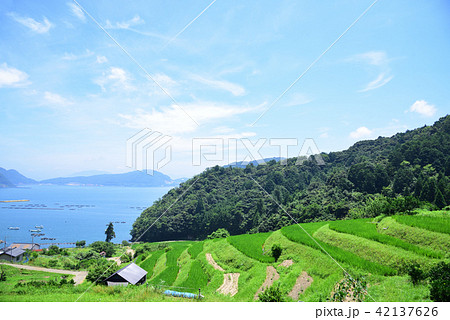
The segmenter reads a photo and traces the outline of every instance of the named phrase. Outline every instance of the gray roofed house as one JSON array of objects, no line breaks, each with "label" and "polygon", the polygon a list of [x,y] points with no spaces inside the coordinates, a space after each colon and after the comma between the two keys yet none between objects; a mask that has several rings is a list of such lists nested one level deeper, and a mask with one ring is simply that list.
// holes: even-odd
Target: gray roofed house
[{"label": "gray roofed house", "polygon": [[139,285],[145,283],[147,278],[147,271],[146,271],[134,263],[131,263],[113,274],[105,280],[109,286],[113,286],[117,285],[126,286],[129,284],[135,285]]},{"label": "gray roofed house", "polygon": [[14,248],[8,247],[8,248],[1,250],[0,251],[0,260],[5,260],[13,262],[18,262],[22,260],[25,252],[26,251],[18,248]]},{"label": "gray roofed house", "polygon": [[10,247],[15,248],[21,249],[24,250],[38,250],[40,249],[40,245],[36,243],[12,243]]}]

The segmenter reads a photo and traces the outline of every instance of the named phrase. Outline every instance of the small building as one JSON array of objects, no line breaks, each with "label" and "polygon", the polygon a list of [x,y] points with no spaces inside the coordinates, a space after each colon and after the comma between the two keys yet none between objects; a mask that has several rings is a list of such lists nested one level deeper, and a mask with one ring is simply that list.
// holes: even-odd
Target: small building
[{"label": "small building", "polygon": [[0,250],[0,260],[4,260],[12,262],[19,262],[22,260],[25,253],[25,250],[24,250],[17,248],[13,248],[9,247],[2,250]]},{"label": "small building", "polygon": [[40,245],[36,243],[12,243],[10,247],[12,248],[16,248],[24,250],[31,250],[33,251],[40,250]]},{"label": "small building", "polygon": [[107,252],[103,251],[99,253],[102,257],[106,257],[106,253]]},{"label": "small building", "polygon": [[130,264],[119,270],[113,274],[105,280],[108,286],[115,286],[117,285],[126,286],[129,284],[135,285],[139,285],[145,283],[147,279],[147,271],[146,271],[134,263],[130,263]]}]

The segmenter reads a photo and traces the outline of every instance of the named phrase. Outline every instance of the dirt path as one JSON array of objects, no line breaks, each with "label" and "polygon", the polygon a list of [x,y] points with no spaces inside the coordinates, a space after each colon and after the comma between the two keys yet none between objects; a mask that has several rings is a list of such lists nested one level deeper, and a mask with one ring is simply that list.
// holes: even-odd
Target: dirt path
[{"label": "dirt path", "polygon": [[72,275],[76,276],[73,279],[75,283],[75,285],[81,284],[85,279],[88,273],[87,271],[73,271],[57,269],[53,269],[34,266],[5,263],[0,263],[1,264],[15,267],[28,270],[41,271],[53,273],[66,274]]},{"label": "dirt path", "polygon": [[214,269],[221,271],[225,271],[224,269],[217,264],[210,253],[206,253],[206,258],[210,265],[211,265],[215,268]]},{"label": "dirt path", "polygon": [[279,266],[288,267],[289,267],[293,264],[293,260],[284,260],[283,262],[279,264]]},{"label": "dirt path", "polygon": [[253,299],[257,299],[259,294],[260,293],[271,286],[272,286],[273,282],[279,279],[280,277],[278,273],[274,267],[272,266],[267,266],[266,273],[266,278],[263,284],[262,285],[255,294]]},{"label": "dirt path", "polygon": [[110,261],[115,261],[119,267],[121,264],[121,262],[120,257],[111,257],[106,259]]},{"label": "dirt path", "polygon": [[313,278],[308,275],[304,270],[299,277],[297,279],[296,283],[289,294],[290,297],[295,300],[298,300],[298,296],[304,292],[311,284],[313,282]]},{"label": "dirt path", "polygon": [[222,285],[217,290],[218,292],[223,294],[225,295],[230,294],[230,296],[234,296],[238,291],[238,281],[240,274],[241,273],[226,273],[228,274],[224,274],[224,281]]}]

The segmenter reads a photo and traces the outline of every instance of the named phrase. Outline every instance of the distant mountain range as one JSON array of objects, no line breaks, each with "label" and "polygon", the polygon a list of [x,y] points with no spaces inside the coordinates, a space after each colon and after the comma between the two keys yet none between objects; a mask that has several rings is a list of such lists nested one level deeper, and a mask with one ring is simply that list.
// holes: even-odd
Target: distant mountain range
[{"label": "distant mountain range", "polygon": [[69,177],[62,177],[37,181],[24,176],[15,170],[7,170],[3,168],[0,168],[0,188],[39,184],[56,185],[98,186],[113,186],[136,187],[163,187],[176,186],[187,179],[183,178],[179,179],[173,179],[166,175],[156,171],[152,175],[139,171],[135,171],[119,174],[106,174],[84,175]]},{"label": "distant mountain range", "polygon": [[2,185],[6,183],[2,182],[1,178],[3,175],[3,181],[9,181],[10,185],[5,186],[7,187],[11,187],[23,185],[27,185],[39,183],[37,181],[26,177],[17,171],[13,169],[7,170],[3,168],[0,167],[0,185]]}]

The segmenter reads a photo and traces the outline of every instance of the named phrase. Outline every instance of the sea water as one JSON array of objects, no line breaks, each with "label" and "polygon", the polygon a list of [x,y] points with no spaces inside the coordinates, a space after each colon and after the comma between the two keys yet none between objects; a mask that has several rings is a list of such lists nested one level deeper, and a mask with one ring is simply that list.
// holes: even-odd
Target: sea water
[{"label": "sea water", "polygon": [[[65,186],[34,185],[25,187],[13,188],[0,188],[0,200],[30,200],[26,202],[0,202],[0,240],[6,241],[8,245],[14,242],[59,243],[69,243],[84,240],[89,244],[95,241],[104,241],[106,237],[105,232],[108,222],[113,222],[116,237],[111,242],[120,243],[124,240],[131,240],[130,232],[133,223],[144,209],[152,205],[154,201],[160,198],[172,188],[167,187],[153,188],[113,187]],[[32,238],[30,230],[34,230],[37,226],[44,226],[39,233],[46,235]],[[10,230],[9,227],[19,227],[19,230]],[[55,238],[55,240],[41,240],[41,238]],[[59,245],[64,248],[73,245]]]}]

